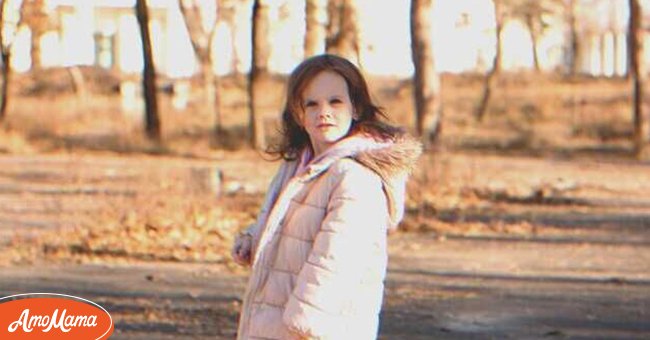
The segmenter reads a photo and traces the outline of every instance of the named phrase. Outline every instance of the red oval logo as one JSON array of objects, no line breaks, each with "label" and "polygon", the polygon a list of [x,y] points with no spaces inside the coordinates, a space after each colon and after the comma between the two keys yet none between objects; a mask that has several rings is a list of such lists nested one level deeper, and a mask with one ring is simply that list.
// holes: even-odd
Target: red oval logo
[{"label": "red oval logo", "polygon": [[107,339],[113,333],[114,325],[110,314],[101,306],[89,300],[70,295],[47,293],[32,293],[15,295],[0,298],[0,339],[81,339],[85,340],[92,339],[98,340]]}]

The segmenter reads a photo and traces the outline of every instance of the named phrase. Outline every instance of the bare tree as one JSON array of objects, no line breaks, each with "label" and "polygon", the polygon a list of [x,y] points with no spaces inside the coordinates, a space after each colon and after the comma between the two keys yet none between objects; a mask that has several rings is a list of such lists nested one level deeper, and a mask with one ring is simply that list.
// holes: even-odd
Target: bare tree
[{"label": "bare tree", "polygon": [[352,60],[356,59],[357,64],[361,66],[360,47],[360,37],[359,28],[357,24],[357,10],[355,0],[328,0],[327,8],[328,16],[326,47],[327,53],[336,54]]},{"label": "bare tree", "polygon": [[502,5],[501,0],[493,0],[495,15],[495,30],[496,46],[491,68],[488,71],[484,79],[482,96],[475,114],[477,121],[483,121],[485,114],[487,110],[496,78],[501,68],[502,43],[501,36],[501,32],[503,27],[504,15],[501,5]]},{"label": "bare tree", "polygon": [[523,1],[518,1],[511,4],[513,7],[511,11],[514,17],[518,17],[523,21],[527,28],[531,41],[531,47],[533,59],[533,66],[535,71],[539,73],[540,69],[539,58],[537,49],[539,37],[543,28],[542,14],[544,10],[543,7],[543,3],[538,0],[525,0]]},{"label": "bare tree", "polygon": [[0,122],[2,122],[6,116],[10,96],[9,93],[12,75],[11,64],[12,55],[11,51],[16,32],[22,21],[22,14],[16,22],[12,22],[7,19],[9,17],[8,12],[11,8],[9,0],[0,0],[0,56],[2,64],[0,69],[2,76],[2,83],[0,89]]},{"label": "bare tree", "polygon": [[237,19],[238,12],[240,11],[241,6],[247,3],[240,0],[217,0],[218,4],[219,20],[227,24],[230,29],[230,38],[232,55],[231,62],[231,67],[233,74],[238,74],[238,66],[241,62],[239,56],[237,48],[237,33],[239,29],[239,22]]},{"label": "bare tree", "polygon": [[[222,120],[220,79],[214,74],[214,59],[212,53],[217,24],[219,19],[216,18],[210,29],[206,30],[202,24],[202,18],[200,4],[195,0],[185,0],[180,4],[180,8],[183,15],[184,21],[190,35],[192,46],[201,66],[201,72],[204,82],[206,106],[210,113],[215,119],[214,133],[218,136],[222,128]],[[221,8],[217,7],[217,13],[221,12]]]},{"label": "bare tree", "polygon": [[258,108],[264,88],[264,83],[269,78],[268,63],[270,52],[270,46],[268,36],[270,30],[269,17],[268,0],[254,0],[253,7],[252,40],[252,63],[249,75],[248,89],[249,93],[249,134],[251,146],[259,150],[266,149],[266,144],[262,113]]},{"label": "bare tree", "polygon": [[535,71],[540,73],[541,69],[539,59],[538,47],[540,38],[551,25],[549,21],[550,18],[559,14],[566,10],[566,5],[564,0],[501,0],[501,6],[505,8],[512,18],[521,20],[526,25],[531,41],[531,47]]},{"label": "bare tree", "polygon": [[2,62],[2,86],[0,90],[0,122],[3,121],[6,115],[9,97],[9,91],[11,71],[10,65],[11,57],[11,44],[7,41],[10,40],[6,36],[6,31],[4,28],[6,23],[5,14],[8,1],[3,0],[0,5],[0,54]]},{"label": "bare tree", "polygon": [[319,20],[320,12],[324,9],[321,8],[323,3],[322,0],[306,0],[305,7],[305,28],[304,51],[305,58],[312,56],[318,53],[318,48],[320,44],[325,38],[325,28]]},{"label": "bare tree", "polygon": [[143,49],[144,66],[142,83],[145,102],[146,119],[145,130],[148,138],[156,142],[160,142],[161,136],[161,129],[158,110],[158,104],[156,88],[156,77],[151,38],[149,28],[149,17],[147,0],[136,0],[136,14],[140,29]]},{"label": "bare tree", "polygon": [[[55,16],[50,15],[47,10],[47,0],[23,0],[20,8],[21,16],[21,24],[26,25],[29,29],[31,33],[31,48],[30,53],[32,70],[40,70],[43,66],[43,57],[41,49],[41,40],[44,34],[49,31],[61,31],[60,23]],[[69,77],[73,90],[78,96],[83,97],[86,93],[86,86],[82,71],[75,65],[70,65],[65,67]]]},{"label": "bare tree", "polygon": [[643,114],[642,110],[643,90],[643,79],[642,62],[641,64],[643,49],[642,41],[641,10],[639,0],[628,0],[629,6],[629,25],[628,30],[629,64],[630,74],[632,81],[632,106],[634,126],[634,151],[636,156],[640,157],[643,153],[644,146],[645,142]]},{"label": "bare tree", "polygon": [[50,23],[48,14],[46,10],[46,0],[24,0],[21,9],[21,17],[23,18],[23,22],[28,26],[31,32],[31,63],[32,69],[38,69],[42,67],[42,60],[40,40],[49,27]]},{"label": "bare tree", "polygon": [[580,59],[580,49],[578,36],[577,31],[576,12],[576,8],[577,4],[576,0],[564,0],[564,4],[565,6],[564,11],[567,17],[566,19],[568,28],[569,44],[569,74],[573,76],[577,75],[578,69],[578,63]]},{"label": "bare tree", "polygon": [[440,83],[439,76],[435,70],[433,50],[431,44],[431,18],[432,0],[411,0],[410,18],[411,36],[411,46],[412,58],[414,66],[414,95],[416,111],[416,131],[425,143],[434,142],[441,128],[440,91]]},{"label": "bare tree", "polygon": [[538,53],[538,43],[541,32],[544,28],[544,23],[541,18],[541,12],[542,10],[540,2],[536,1],[532,3],[527,3],[522,14],[525,23],[528,29],[529,34],[531,41],[531,45],[533,60],[533,67],[536,72],[540,72],[541,70]]}]

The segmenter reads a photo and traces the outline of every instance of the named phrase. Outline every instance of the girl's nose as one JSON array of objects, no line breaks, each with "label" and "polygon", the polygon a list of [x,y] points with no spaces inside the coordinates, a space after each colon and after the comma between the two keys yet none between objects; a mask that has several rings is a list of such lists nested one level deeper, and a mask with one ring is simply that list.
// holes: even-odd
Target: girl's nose
[{"label": "girl's nose", "polygon": [[322,107],[321,108],[319,111],[319,117],[331,117],[332,113],[331,112],[331,107],[330,107],[326,105]]}]

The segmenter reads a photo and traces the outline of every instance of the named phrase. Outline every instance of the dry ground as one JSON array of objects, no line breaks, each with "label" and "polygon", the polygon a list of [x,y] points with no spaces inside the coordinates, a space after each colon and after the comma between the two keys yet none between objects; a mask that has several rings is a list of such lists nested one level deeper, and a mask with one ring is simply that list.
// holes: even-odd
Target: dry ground
[{"label": "dry ground", "polygon": [[[629,157],[630,128],[625,82],[582,79],[570,81],[519,76],[504,78],[485,123],[475,124],[470,113],[479,91],[477,79],[470,77],[444,77],[445,125],[440,145],[423,157],[410,182],[404,230],[391,236],[389,269],[381,332],[381,339],[584,338],[641,339],[650,337],[650,195],[650,163]],[[253,220],[265,188],[277,164],[263,161],[258,153],[241,148],[245,107],[240,79],[226,79],[224,125],[228,129],[219,141],[209,136],[213,117],[205,116],[198,93],[187,112],[171,109],[168,96],[162,96],[166,145],[150,145],[139,136],[139,120],[121,111],[118,102],[108,94],[79,98],[66,94],[53,98],[22,95],[16,97],[0,138],[0,230],[0,295],[28,292],[56,292],[83,296],[104,305],[116,320],[115,339],[232,338],[246,272],[234,266],[226,254],[235,231]],[[402,80],[372,79],[375,95],[397,123],[410,124],[410,89]],[[267,100],[269,124],[280,102],[277,90]]]}]

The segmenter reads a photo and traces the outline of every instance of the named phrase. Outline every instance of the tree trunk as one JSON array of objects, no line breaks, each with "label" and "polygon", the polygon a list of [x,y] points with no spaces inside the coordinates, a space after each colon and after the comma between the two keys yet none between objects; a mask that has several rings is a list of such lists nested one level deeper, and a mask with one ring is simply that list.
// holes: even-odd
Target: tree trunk
[{"label": "tree trunk", "polygon": [[333,53],[335,46],[339,36],[342,10],[341,9],[343,0],[327,0],[327,12],[326,41],[326,53]]},{"label": "tree trunk", "polygon": [[605,77],[607,73],[606,70],[607,65],[606,64],[607,59],[608,61],[608,56],[605,43],[605,33],[601,32],[598,33],[599,55],[600,65],[599,76],[601,77]]},{"label": "tree trunk", "polygon": [[535,22],[536,18],[531,15],[526,15],[526,24],[528,29],[531,40],[531,49],[532,51],[534,71],[538,74],[541,70],[538,53],[537,48],[538,50],[538,32],[535,26]]},{"label": "tree trunk", "polygon": [[32,44],[31,48],[32,50],[32,69],[40,69],[43,65],[41,49],[41,44],[40,42],[45,30],[44,23],[48,18],[45,12],[45,0],[35,0],[35,21],[36,25],[32,26],[32,38],[31,36]]},{"label": "tree trunk", "polygon": [[538,52],[537,51],[538,43],[538,39],[537,34],[531,32],[532,50],[534,65],[534,70],[537,74],[541,72],[541,68],[539,60]]},{"label": "tree trunk", "polygon": [[357,10],[354,0],[328,0],[327,13],[328,11],[328,19],[326,45],[326,49],[327,53],[337,54],[350,60],[356,60],[357,64],[361,67],[360,44],[360,39],[359,28],[357,25]]},{"label": "tree trunk", "polygon": [[42,67],[42,57],[40,41],[48,26],[49,17],[46,11],[46,5],[45,0],[24,0],[21,13],[31,32],[31,49],[30,53],[31,59],[31,69],[36,70]]},{"label": "tree trunk", "polygon": [[3,50],[1,54],[2,62],[2,86],[0,92],[1,99],[0,108],[0,122],[2,122],[6,116],[8,106],[9,98],[9,93],[11,74],[10,59],[10,52]]},{"label": "tree trunk", "polygon": [[[189,33],[192,46],[200,64],[202,77],[204,82],[205,100],[205,105],[208,111],[209,116],[215,117],[214,130],[216,136],[221,130],[221,116],[219,78],[214,73],[214,61],[211,53],[217,25],[219,18],[216,19],[211,28],[210,31],[206,31],[201,24],[202,20],[198,5],[195,0],[188,9],[183,3],[179,4],[185,25]],[[217,7],[217,12],[219,16],[221,12],[221,7]]]},{"label": "tree trunk", "polygon": [[576,0],[569,0],[567,5],[569,34],[569,46],[570,50],[569,69],[569,74],[572,76],[576,76],[580,69],[578,69],[581,56],[580,51],[580,47],[578,38],[576,20],[575,16],[576,10]]},{"label": "tree trunk", "polygon": [[[11,73],[10,60],[11,62],[11,47],[9,44],[5,44],[5,40],[7,39],[5,30],[0,30],[0,55],[2,62],[2,84],[0,90],[0,123],[5,119],[9,100],[9,92]],[[4,17],[5,11],[8,1],[3,1],[0,5],[0,27],[4,27],[5,23],[5,19]]]},{"label": "tree trunk", "polygon": [[252,63],[249,75],[248,89],[249,95],[249,131],[250,145],[257,150],[262,150],[266,148],[265,134],[264,129],[262,112],[258,109],[264,89],[264,81],[268,79],[268,61],[270,53],[270,47],[267,35],[270,29],[267,0],[254,0],[253,10],[252,37]]},{"label": "tree trunk", "polygon": [[433,3],[432,0],[411,0],[410,18],[411,36],[411,46],[412,58],[414,66],[414,95],[416,111],[416,120],[415,118],[416,131],[426,144],[434,142],[441,128],[440,95],[439,96],[440,81],[434,65],[434,59],[433,50],[431,44],[431,11]]},{"label": "tree trunk", "polygon": [[[232,73],[238,76],[241,62],[237,46],[237,34],[240,28],[237,18],[238,13],[240,10],[241,3],[235,0],[228,1],[226,0],[219,0],[220,19],[227,23],[230,27],[230,37],[232,56],[231,65]],[[229,5],[220,5],[227,2]]]},{"label": "tree trunk", "polygon": [[223,129],[222,122],[222,102],[221,93],[222,89],[221,84],[221,80],[219,76],[215,75],[214,70],[215,60],[213,54],[212,54],[216,32],[216,28],[217,20],[214,25],[210,34],[208,49],[209,62],[208,60],[209,69],[206,73],[206,88],[208,105],[213,106],[214,120],[215,118],[213,131],[215,137],[219,138]]},{"label": "tree trunk", "polygon": [[488,106],[495,80],[501,68],[501,53],[502,48],[501,33],[503,25],[503,17],[500,5],[500,0],[494,0],[495,20],[495,30],[496,44],[495,53],[491,69],[487,73],[484,79],[482,96],[475,114],[476,119],[480,122],[484,119]]},{"label": "tree trunk", "polygon": [[307,58],[316,55],[319,51],[321,44],[325,39],[325,29],[319,19],[320,13],[322,10],[322,0],[307,0],[305,6],[305,28],[304,51],[304,57]]},{"label": "tree trunk", "polygon": [[160,142],[161,136],[161,129],[158,110],[158,105],[156,87],[156,80],[155,67],[153,59],[153,53],[149,28],[149,18],[146,0],[136,0],[136,14],[140,29],[143,49],[144,66],[143,75],[143,92],[145,100],[146,121],[145,130],[147,136],[151,141]]},{"label": "tree trunk", "polygon": [[619,66],[621,62],[619,51],[621,43],[619,37],[618,30],[614,29],[612,29],[613,45],[613,76],[615,77],[622,76],[621,70]]},{"label": "tree trunk", "polygon": [[634,134],[633,138],[634,148],[634,152],[637,157],[642,156],[645,142],[643,114],[642,110],[643,88],[643,76],[641,60],[642,60],[642,52],[643,48],[642,44],[641,11],[640,5],[638,0],[629,0],[629,27],[628,31],[629,61],[629,65],[630,75],[632,79],[632,105],[634,128]]}]

